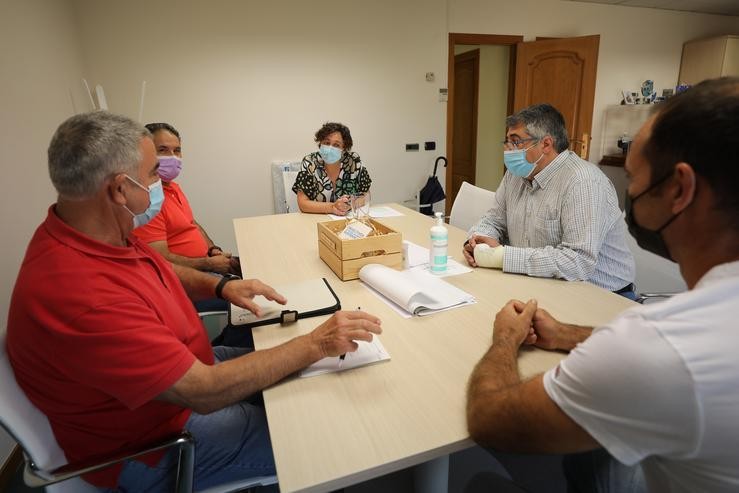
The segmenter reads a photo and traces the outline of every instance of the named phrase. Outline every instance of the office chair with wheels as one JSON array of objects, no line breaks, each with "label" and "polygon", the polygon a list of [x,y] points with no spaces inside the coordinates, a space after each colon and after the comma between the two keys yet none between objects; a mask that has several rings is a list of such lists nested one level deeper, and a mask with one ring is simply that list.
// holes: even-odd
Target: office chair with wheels
[{"label": "office chair with wheels", "polygon": [[486,212],[492,207],[495,193],[491,191],[478,187],[467,182],[463,182],[457,194],[450,213],[450,224],[466,231],[479,221]]},{"label": "office chair with wheels", "polygon": [[[194,451],[195,444],[192,436],[186,431],[140,448],[134,451],[122,451],[109,457],[97,458],[93,461],[69,464],[63,452],[58,445],[46,416],[35,407],[17,384],[8,356],[5,343],[6,336],[3,330],[0,336],[0,399],[4,403],[0,408],[0,424],[5,430],[22,448],[25,460],[24,473],[24,482],[31,487],[44,487],[48,493],[98,493],[99,489],[81,479],[82,475],[102,469],[111,465],[155,451],[177,447],[179,451],[176,485],[176,493],[191,493],[193,489]],[[206,493],[237,491],[257,486],[275,484],[277,480],[276,476],[267,476],[238,481],[207,489]]]}]

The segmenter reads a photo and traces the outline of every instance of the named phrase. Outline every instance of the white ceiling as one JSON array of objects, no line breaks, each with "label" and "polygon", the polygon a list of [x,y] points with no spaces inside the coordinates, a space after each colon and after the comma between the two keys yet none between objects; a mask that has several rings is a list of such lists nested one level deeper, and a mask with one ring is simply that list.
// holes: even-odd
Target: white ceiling
[{"label": "white ceiling", "polygon": [[[686,11],[699,13],[735,16],[739,16],[739,0],[565,0],[568,1],[581,1],[591,3],[609,4],[636,7],[643,7],[670,10]],[[739,31],[739,21],[736,29]]]}]

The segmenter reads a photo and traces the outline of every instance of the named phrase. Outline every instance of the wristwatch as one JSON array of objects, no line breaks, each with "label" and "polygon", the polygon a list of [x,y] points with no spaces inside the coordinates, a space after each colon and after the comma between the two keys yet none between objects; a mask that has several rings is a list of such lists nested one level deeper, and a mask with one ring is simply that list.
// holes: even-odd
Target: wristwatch
[{"label": "wristwatch", "polygon": [[223,287],[224,289],[225,284],[233,280],[239,280],[240,277],[230,274],[224,274],[218,283],[215,288],[215,294],[217,298],[224,299],[222,295]]}]

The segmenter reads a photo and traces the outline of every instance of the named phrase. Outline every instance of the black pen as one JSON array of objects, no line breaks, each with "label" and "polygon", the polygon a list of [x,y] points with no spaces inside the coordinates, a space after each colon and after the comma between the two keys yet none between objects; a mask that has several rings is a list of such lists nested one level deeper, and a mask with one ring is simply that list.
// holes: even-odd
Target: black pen
[{"label": "black pen", "polygon": [[[340,359],[339,368],[341,368],[341,366],[345,358],[346,354],[347,353],[343,353],[339,358]],[[357,311],[360,311],[361,309],[361,307],[357,307]]]}]

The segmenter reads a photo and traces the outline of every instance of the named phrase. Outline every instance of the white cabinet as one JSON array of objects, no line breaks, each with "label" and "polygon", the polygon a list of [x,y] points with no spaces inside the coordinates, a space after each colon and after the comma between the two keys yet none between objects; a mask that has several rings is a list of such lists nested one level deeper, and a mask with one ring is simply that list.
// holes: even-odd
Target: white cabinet
[{"label": "white cabinet", "polygon": [[716,37],[686,42],[683,46],[682,58],[678,83],[694,85],[706,79],[724,76],[739,76],[739,35],[726,35],[724,36]]}]

